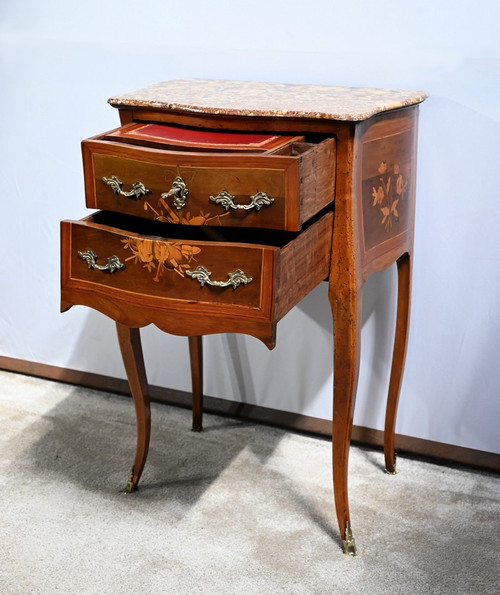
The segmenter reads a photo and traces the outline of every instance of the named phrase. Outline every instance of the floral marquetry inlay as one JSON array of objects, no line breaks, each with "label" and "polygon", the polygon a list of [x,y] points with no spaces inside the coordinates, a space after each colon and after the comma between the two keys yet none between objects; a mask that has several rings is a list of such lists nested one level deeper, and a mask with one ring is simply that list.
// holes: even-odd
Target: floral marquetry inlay
[{"label": "floral marquetry inlay", "polygon": [[132,251],[132,255],[125,259],[125,261],[134,260],[135,264],[142,263],[147,270],[154,273],[153,281],[159,282],[163,274],[167,271],[174,272],[184,277],[186,271],[191,267],[190,263],[196,260],[194,257],[202,251],[199,247],[178,242],[168,241],[153,240],[146,238],[129,238],[125,240],[121,240],[124,245],[124,249]]},{"label": "floral marquetry inlay", "polygon": [[373,198],[372,207],[379,208],[381,215],[381,223],[388,233],[393,226],[399,219],[398,208],[399,202],[405,199],[408,186],[408,181],[401,172],[399,164],[395,164],[390,167],[385,160],[380,162],[378,169],[379,176],[377,182],[372,188],[372,196]]},{"label": "floral marquetry inlay", "polygon": [[382,243],[394,237],[404,233],[408,230],[412,206],[412,173],[414,169],[413,134],[410,130],[363,143],[363,168],[362,191],[363,224],[365,249],[369,250]]},{"label": "floral marquetry inlay", "polygon": [[144,210],[150,212],[154,220],[175,224],[190,225],[203,225],[211,223],[213,225],[218,223],[221,218],[231,213],[221,213],[213,215],[201,211],[195,215],[188,210],[185,211],[173,209],[169,204],[167,199],[161,197],[155,205],[147,201],[144,202]]}]

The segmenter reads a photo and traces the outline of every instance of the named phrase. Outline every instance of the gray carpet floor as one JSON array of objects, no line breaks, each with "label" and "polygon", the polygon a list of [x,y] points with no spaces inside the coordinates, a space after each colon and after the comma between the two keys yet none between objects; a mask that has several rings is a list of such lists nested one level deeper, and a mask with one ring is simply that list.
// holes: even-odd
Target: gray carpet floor
[{"label": "gray carpet floor", "polygon": [[123,397],[0,371],[0,592],[4,594],[111,594],[129,592],[144,594],[258,594],[499,593],[499,526],[500,496],[498,476],[400,458],[398,476],[384,475],[382,453],[352,447],[350,462],[350,498],[352,522],[359,553],[355,559],[342,555],[331,495],[330,441],[207,415],[203,434],[191,433],[189,411],[153,404],[153,430],[151,450],[139,491],[128,496],[121,493],[134,454],[135,422],[132,401]]}]

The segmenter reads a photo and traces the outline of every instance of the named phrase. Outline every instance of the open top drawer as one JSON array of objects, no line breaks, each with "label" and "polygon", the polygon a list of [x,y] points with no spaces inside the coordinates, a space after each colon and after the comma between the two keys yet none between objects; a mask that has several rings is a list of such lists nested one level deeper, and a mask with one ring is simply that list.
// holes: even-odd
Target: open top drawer
[{"label": "open top drawer", "polygon": [[187,128],[161,124],[132,124],[82,142],[87,207],[125,213],[174,224],[264,228],[298,231],[306,221],[334,200],[335,184],[335,141],[332,137],[317,143],[304,143],[302,137]]}]

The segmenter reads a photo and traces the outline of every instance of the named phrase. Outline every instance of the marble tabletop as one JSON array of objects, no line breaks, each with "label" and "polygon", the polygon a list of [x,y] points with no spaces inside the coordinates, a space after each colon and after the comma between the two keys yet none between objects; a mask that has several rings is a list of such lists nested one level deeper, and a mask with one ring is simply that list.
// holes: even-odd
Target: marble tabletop
[{"label": "marble tabletop", "polygon": [[425,100],[428,95],[425,91],[413,90],[385,89],[273,83],[198,79],[179,79],[158,83],[139,90],[110,98],[108,102],[115,107],[140,107],[217,115],[268,117],[290,117],[353,121],[364,120],[380,112],[417,104]]}]

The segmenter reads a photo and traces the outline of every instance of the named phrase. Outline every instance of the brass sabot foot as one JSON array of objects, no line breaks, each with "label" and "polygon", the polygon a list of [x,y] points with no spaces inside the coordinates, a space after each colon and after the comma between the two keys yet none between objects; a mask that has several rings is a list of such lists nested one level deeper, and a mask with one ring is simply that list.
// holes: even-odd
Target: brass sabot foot
[{"label": "brass sabot foot", "polygon": [[124,490],[124,494],[129,494],[137,490],[137,482],[134,482],[134,467],[132,467],[129,473],[127,480],[126,486]]},{"label": "brass sabot foot", "polygon": [[353,536],[350,524],[349,522],[346,522],[345,537],[342,541],[343,549],[343,553],[347,555],[353,556],[357,556],[357,551],[354,537]]}]

